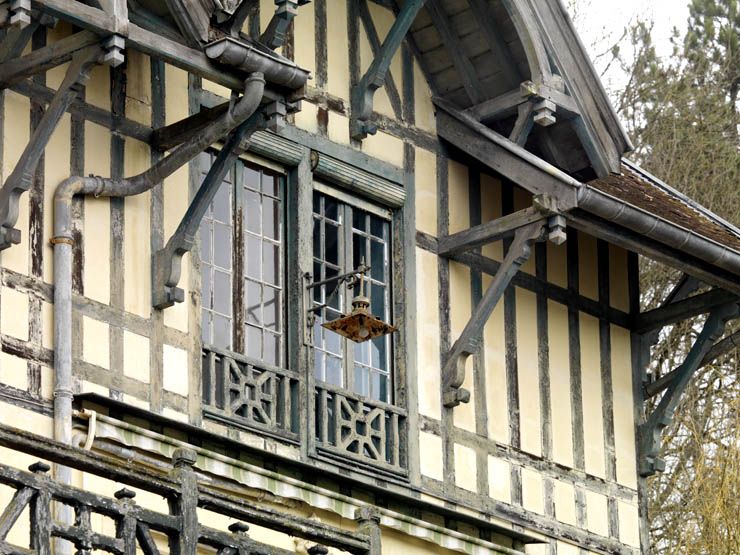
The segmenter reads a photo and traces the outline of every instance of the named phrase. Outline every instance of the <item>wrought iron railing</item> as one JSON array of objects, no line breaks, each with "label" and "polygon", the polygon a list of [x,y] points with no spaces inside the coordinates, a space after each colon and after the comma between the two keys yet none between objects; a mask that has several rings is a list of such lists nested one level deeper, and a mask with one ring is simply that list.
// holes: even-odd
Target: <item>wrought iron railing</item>
[{"label": "wrought iron railing", "polygon": [[265,364],[234,353],[223,351],[210,346],[203,349],[203,407],[207,416],[231,424],[253,428],[290,440],[297,441],[299,432],[298,396],[299,392],[299,378],[295,373]]},{"label": "wrought iron railing", "polygon": [[[159,555],[157,537],[161,545],[164,535],[167,552],[178,555],[196,555],[202,546],[221,554],[262,555],[289,555],[295,552],[258,542],[247,535],[248,525],[238,522],[230,526],[228,532],[204,526],[198,523],[198,507],[223,516],[225,521],[236,519],[359,555],[380,555],[379,517],[375,513],[359,510],[357,516],[358,530],[347,531],[290,513],[282,513],[254,502],[254,498],[225,493],[201,480],[195,468],[196,452],[188,449],[177,449],[173,456],[173,469],[166,472],[67,446],[46,438],[0,424],[0,446],[66,466],[165,497],[169,502],[170,514],[156,512],[137,505],[134,492],[125,488],[115,491],[114,499],[55,482],[48,473],[50,466],[42,461],[32,465],[29,473],[0,463],[0,484],[13,488],[16,492],[6,507],[0,507],[0,554],[50,555],[53,537],[62,538],[74,544],[77,553],[89,553],[94,550],[121,555]],[[7,540],[9,532],[21,518],[27,518],[30,531],[26,546],[11,545]],[[116,524],[114,533],[107,534],[93,530],[90,517],[96,514],[111,518]],[[74,522],[61,522],[52,515],[53,503],[71,506],[75,516]]]},{"label": "wrought iron railing", "polygon": [[315,386],[315,434],[318,450],[344,458],[348,457],[357,462],[367,463],[384,468],[395,473],[403,473],[406,467],[406,455],[407,415],[406,411],[398,407],[369,399],[329,385],[322,383]]}]

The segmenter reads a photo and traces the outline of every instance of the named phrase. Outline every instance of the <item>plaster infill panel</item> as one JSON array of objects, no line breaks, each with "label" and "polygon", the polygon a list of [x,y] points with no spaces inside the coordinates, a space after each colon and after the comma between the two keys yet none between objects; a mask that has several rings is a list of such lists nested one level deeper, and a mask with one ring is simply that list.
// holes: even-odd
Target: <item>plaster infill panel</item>
[{"label": "plaster infill panel", "polygon": [[437,215],[438,207],[437,182],[437,163],[436,154],[421,148],[415,148],[415,168],[414,177],[416,226],[418,230],[433,236],[438,235],[438,219]]},{"label": "plaster infill panel", "polygon": [[421,293],[417,306],[418,312],[417,327],[418,393],[419,413],[437,419],[441,418],[440,345],[438,264],[436,255],[417,248],[416,253],[417,266],[416,279],[417,291]]}]

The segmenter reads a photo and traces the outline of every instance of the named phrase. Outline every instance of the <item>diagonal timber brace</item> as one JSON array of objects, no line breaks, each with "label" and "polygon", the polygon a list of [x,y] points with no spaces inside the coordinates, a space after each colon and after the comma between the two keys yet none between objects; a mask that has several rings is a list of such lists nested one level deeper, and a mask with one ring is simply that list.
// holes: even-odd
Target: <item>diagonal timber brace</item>
[{"label": "diagonal timber brace", "polygon": [[276,9],[265,31],[261,36],[259,41],[269,48],[274,50],[282,46],[286,40],[290,24],[297,14],[298,7],[306,4],[311,0],[275,0]]},{"label": "diagonal timber brace", "polygon": [[50,138],[62,116],[76,97],[80,88],[88,79],[91,68],[98,63],[104,53],[102,47],[96,44],[80,50],[74,54],[63,81],[46,110],[16,165],[0,191],[0,251],[20,242],[20,231],[14,227],[18,218],[20,196],[30,188],[38,162],[44,151]]},{"label": "diagonal timber brace", "polygon": [[650,476],[665,469],[665,462],[659,458],[660,452],[662,430],[671,423],[674,413],[691,379],[711,351],[717,339],[721,337],[728,322],[733,319],[740,317],[740,304],[734,302],[714,309],[710,313],[704,326],[682,364],[674,371],[672,379],[658,405],[639,428],[640,466],[639,470],[641,476]]},{"label": "diagonal timber brace", "polygon": [[267,121],[265,111],[258,111],[233,131],[219,153],[194,197],[176,230],[165,246],[152,257],[152,305],[159,310],[170,307],[176,303],[184,301],[184,290],[178,286],[181,275],[181,264],[183,255],[192,250],[202,219],[230,168],[245,149],[245,142],[255,131],[265,128],[277,119],[274,113]]},{"label": "diagonal timber brace", "polygon": [[351,137],[356,140],[363,140],[367,135],[376,133],[376,127],[369,122],[373,111],[373,97],[376,90],[383,86],[387,72],[394,56],[401,44],[416,16],[426,0],[407,0],[399,12],[380,49],[366,72],[357,84],[352,87],[351,96],[351,109],[350,132]]},{"label": "diagonal timber brace", "polygon": [[469,402],[470,392],[462,387],[465,377],[465,366],[467,358],[476,352],[479,346],[484,326],[507,287],[520,268],[530,258],[532,245],[545,237],[548,229],[547,216],[541,216],[539,220],[524,225],[515,231],[513,241],[499,269],[461,334],[452,347],[442,370],[443,404],[448,408],[452,408],[460,404]]}]

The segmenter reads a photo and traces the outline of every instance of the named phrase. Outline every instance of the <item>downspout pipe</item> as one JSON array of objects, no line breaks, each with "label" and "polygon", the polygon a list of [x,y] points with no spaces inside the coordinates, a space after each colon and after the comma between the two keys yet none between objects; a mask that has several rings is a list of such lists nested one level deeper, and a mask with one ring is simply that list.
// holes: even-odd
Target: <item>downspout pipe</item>
[{"label": "downspout pipe", "polygon": [[[73,390],[72,367],[72,278],[73,244],[71,206],[74,196],[92,194],[96,196],[125,197],[140,194],[151,189],[212,144],[222,138],[249,118],[259,107],[264,94],[265,80],[261,73],[255,73],[246,78],[244,94],[227,112],[196,136],[172,150],[170,154],[144,172],[129,178],[115,179],[93,176],[89,177],[73,176],[66,179],[56,188],[54,200],[54,236],[51,240],[54,250],[54,327],[55,349],[54,373],[55,377],[54,396],[54,439],[68,446],[72,444],[72,412]],[[63,484],[71,484],[71,469],[60,465],[56,469],[56,479]],[[72,514],[60,516],[69,520]]]}]

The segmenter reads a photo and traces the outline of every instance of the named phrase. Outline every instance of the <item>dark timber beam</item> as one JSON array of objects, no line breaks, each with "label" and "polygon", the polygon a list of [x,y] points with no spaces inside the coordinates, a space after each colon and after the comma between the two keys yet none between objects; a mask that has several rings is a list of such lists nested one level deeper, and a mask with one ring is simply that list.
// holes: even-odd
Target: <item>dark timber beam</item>
[{"label": "dark timber beam", "polygon": [[225,113],[229,107],[229,102],[225,102],[212,108],[208,108],[202,107],[200,111],[179,121],[158,129],[155,129],[152,133],[151,144],[153,148],[163,151],[168,150],[186,141],[193,136],[199,133],[211,123]]},{"label": "dark timber beam", "polygon": [[40,73],[69,61],[75,53],[100,41],[100,37],[89,31],[81,31],[47,46],[36,50],[24,56],[11,58],[0,65],[0,89],[12,86],[35,74]]},{"label": "dark timber beam", "polygon": [[542,220],[519,227],[505,257],[491,284],[488,288],[459,337],[452,346],[442,371],[443,403],[445,407],[451,408],[470,401],[470,392],[462,387],[465,377],[465,365],[467,358],[475,352],[479,345],[484,326],[507,287],[520,268],[530,258],[532,245],[543,238],[546,230],[546,222]]},{"label": "dark timber beam", "polygon": [[641,334],[679,322],[709,312],[718,307],[738,299],[738,295],[719,289],[714,289],[707,292],[684,299],[637,315],[633,331]]},{"label": "dark timber beam", "polygon": [[548,194],[558,199],[559,210],[566,211],[577,205],[576,194],[581,183],[477,121],[467,114],[460,111],[444,100],[435,97],[434,102],[438,108],[437,115],[437,133],[442,138],[501,175],[535,194]]},{"label": "dark timber beam", "polygon": [[460,38],[454,31],[447,15],[439,0],[428,0],[426,8],[441,38],[461,80],[468,97],[472,104],[478,104],[481,100],[481,85],[476,72],[470,60],[467,56],[464,47]]},{"label": "dark timber beam", "polygon": [[62,116],[76,97],[80,86],[87,81],[91,69],[102,57],[104,53],[100,45],[93,45],[75,53],[67,70],[64,80],[46,110],[13,170],[0,191],[0,251],[20,242],[20,231],[14,227],[18,217],[20,196],[30,188],[39,159],[43,153],[53,132]]},{"label": "dark timber beam", "polygon": [[545,101],[555,105],[554,110],[565,119],[571,119],[580,115],[574,99],[565,93],[548,84],[536,83],[532,81],[526,81],[521,83],[519,87],[511,90],[497,97],[483,101],[465,110],[467,114],[480,121],[490,121],[500,119],[516,113],[519,106],[528,102],[540,103]]},{"label": "dark timber beam", "polygon": [[394,55],[400,46],[410,27],[419,11],[424,4],[425,0],[407,0],[401,8],[378,53],[374,58],[367,71],[356,85],[352,86],[351,97],[351,105],[350,136],[356,140],[362,140],[369,134],[374,134],[377,128],[370,123],[373,108],[373,97],[376,90],[383,86],[386,76]]},{"label": "dark timber beam", "polygon": [[534,106],[535,105],[530,102],[518,105],[518,115],[513,128],[508,139],[522,147],[526,144],[528,138],[534,126],[535,111]]},{"label": "dark timber beam", "polygon": [[674,413],[688,384],[717,339],[723,334],[727,322],[740,316],[740,305],[733,302],[713,309],[708,318],[701,332],[694,343],[685,360],[677,370],[671,382],[657,407],[648,417],[646,422],[640,426],[639,432],[640,460],[640,476],[650,476],[665,469],[665,463],[659,458],[662,430],[671,423]]},{"label": "dark timber beam", "polygon": [[522,81],[522,76],[516,64],[513,60],[510,50],[503,39],[501,31],[497,28],[495,19],[486,0],[469,0],[469,4],[473,14],[481,29],[490,50],[504,69],[501,75],[508,87],[513,87]]},{"label": "dark timber beam", "polygon": [[[740,330],[726,337],[715,344],[703,358],[697,369],[699,369],[711,363],[718,358],[728,353],[734,349],[740,348]],[[644,387],[646,397],[650,398],[658,394],[668,388],[673,381],[679,374],[680,367],[679,367]]]},{"label": "dark timber beam", "polygon": [[[684,273],[663,301],[660,306],[665,307],[673,303],[684,300],[701,286],[701,281],[697,278],[688,274]],[[659,339],[660,329],[659,327],[644,334],[643,339],[644,345],[649,346],[655,345]]]},{"label": "dark timber beam", "polygon": [[557,206],[554,199],[545,195],[535,197],[533,206],[474,227],[445,237],[440,237],[438,245],[438,255],[448,257],[454,256],[492,242],[513,236],[519,228],[537,222],[548,219],[550,215],[558,214]]},{"label": "dark timber beam", "polygon": [[274,50],[282,46],[286,40],[289,27],[297,13],[298,6],[307,4],[310,0],[276,0],[276,9],[265,31],[261,36],[259,42]]},{"label": "dark timber beam", "polygon": [[29,25],[24,27],[12,26],[6,29],[6,33],[0,44],[0,64],[20,56],[24,49],[31,39],[33,34],[40,25],[38,19],[34,18]]}]

